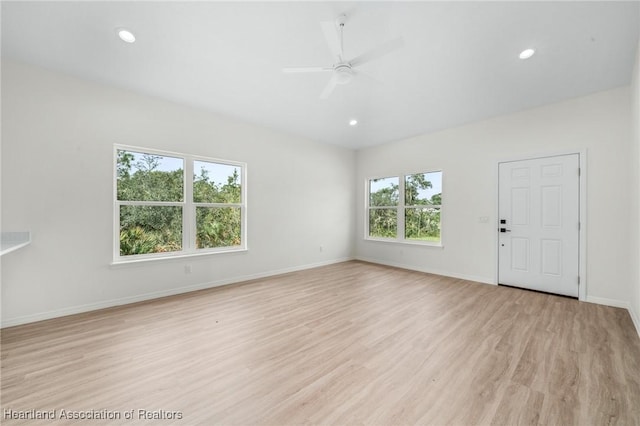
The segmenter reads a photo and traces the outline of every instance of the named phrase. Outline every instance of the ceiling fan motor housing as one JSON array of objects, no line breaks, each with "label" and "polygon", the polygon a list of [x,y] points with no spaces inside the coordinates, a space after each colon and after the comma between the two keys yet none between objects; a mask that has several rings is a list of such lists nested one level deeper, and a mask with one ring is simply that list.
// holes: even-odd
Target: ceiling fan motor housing
[{"label": "ceiling fan motor housing", "polygon": [[327,99],[337,85],[345,85],[350,83],[359,73],[353,68],[374,60],[386,55],[397,49],[403,45],[401,37],[384,43],[373,49],[358,56],[348,59],[344,57],[343,40],[343,32],[347,16],[343,14],[339,16],[333,21],[322,21],[321,26],[330,51],[335,60],[331,66],[297,67],[283,68],[284,72],[292,73],[305,72],[332,72],[331,78],[320,95],[320,99]]},{"label": "ceiling fan motor housing", "polygon": [[348,64],[341,64],[336,66],[334,70],[336,78],[336,84],[348,84],[352,80],[353,76],[353,72],[351,68]]}]

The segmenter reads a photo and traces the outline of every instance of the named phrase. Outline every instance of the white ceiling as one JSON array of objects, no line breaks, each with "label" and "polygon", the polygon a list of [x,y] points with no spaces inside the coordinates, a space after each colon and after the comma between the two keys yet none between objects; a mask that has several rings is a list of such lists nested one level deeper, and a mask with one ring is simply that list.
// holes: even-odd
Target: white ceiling
[{"label": "white ceiling", "polygon": [[[2,57],[11,58],[190,105],[197,106],[316,140],[357,149],[434,131],[485,118],[629,84],[640,27],[640,2],[212,2],[2,2]],[[404,38],[404,48],[360,68],[379,81],[358,77],[350,85],[338,86],[328,100],[318,99],[330,75],[326,74],[283,74],[282,66],[332,65],[333,60],[318,22],[332,20],[342,12],[349,15],[344,34],[345,56],[353,57],[399,35]],[[126,44],[118,39],[115,29],[126,26],[138,37],[135,44]],[[538,51],[530,60],[518,60],[519,51],[532,46]],[[359,120],[359,126],[351,127],[346,123],[353,117]]]}]

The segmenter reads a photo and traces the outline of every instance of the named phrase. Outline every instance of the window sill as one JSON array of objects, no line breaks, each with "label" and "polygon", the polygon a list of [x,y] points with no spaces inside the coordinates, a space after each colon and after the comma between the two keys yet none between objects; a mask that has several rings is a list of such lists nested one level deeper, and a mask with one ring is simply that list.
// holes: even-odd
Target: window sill
[{"label": "window sill", "polygon": [[444,249],[444,245],[440,242],[425,242],[419,241],[401,240],[391,239],[375,238],[365,237],[364,239],[365,241],[374,242],[405,245],[425,247]]},{"label": "window sill", "polygon": [[234,248],[232,249],[227,249],[211,251],[191,253],[186,253],[174,255],[151,257],[146,257],[140,258],[119,260],[111,262],[110,267],[115,268],[139,265],[158,262],[176,261],[188,259],[222,254],[245,253],[249,250],[246,248]]}]

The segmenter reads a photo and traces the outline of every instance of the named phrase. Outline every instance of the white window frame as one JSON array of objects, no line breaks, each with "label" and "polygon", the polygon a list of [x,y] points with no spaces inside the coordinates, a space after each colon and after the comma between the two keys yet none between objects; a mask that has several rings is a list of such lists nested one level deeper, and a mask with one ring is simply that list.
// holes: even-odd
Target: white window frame
[{"label": "white window frame", "polygon": [[[405,238],[405,209],[412,208],[425,207],[420,205],[405,205],[405,187],[406,177],[418,174],[441,173],[442,181],[441,191],[444,195],[444,172],[440,169],[426,171],[411,173],[392,174],[381,176],[375,176],[366,178],[365,183],[365,202],[364,239],[369,241],[386,242],[437,247],[443,247],[443,235],[444,203],[434,207],[439,207],[440,211],[440,240],[437,242],[414,240]],[[370,206],[370,183],[375,179],[398,178],[399,182],[399,189],[398,206]],[[373,209],[396,209],[397,220],[396,238],[374,237],[370,236],[370,211]]]},{"label": "white window frame", "polygon": [[[247,251],[247,163],[214,158],[128,145],[114,144],[112,172],[113,178],[113,264],[121,264],[215,254],[232,252]],[[123,201],[117,199],[117,154],[119,150],[131,151],[139,153],[179,158],[183,160],[183,201],[174,202],[154,201]],[[120,256],[120,209],[123,205],[146,206],[177,206],[182,207],[182,250],[173,252],[144,254]],[[241,190],[241,203],[202,203],[193,201],[193,183],[194,161],[200,161],[232,166],[240,168]],[[241,244],[237,246],[230,246],[200,249],[196,247],[196,207],[231,207],[240,208],[241,216]]]}]

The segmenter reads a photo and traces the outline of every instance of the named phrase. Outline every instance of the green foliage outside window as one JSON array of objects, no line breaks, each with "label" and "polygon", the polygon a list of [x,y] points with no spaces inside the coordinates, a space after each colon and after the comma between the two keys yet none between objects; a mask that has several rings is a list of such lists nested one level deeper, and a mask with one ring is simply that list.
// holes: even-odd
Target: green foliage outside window
[{"label": "green foliage outside window", "polygon": [[128,206],[120,206],[120,255],[172,252],[182,250],[182,207],[170,206]]},{"label": "green foliage outside window", "polygon": [[416,174],[405,176],[405,238],[411,240],[433,241],[434,242],[440,241],[440,208],[442,193],[435,194],[428,198],[420,193],[424,191],[433,188],[433,184],[428,178],[430,173]]},{"label": "green foliage outside window", "polygon": [[[241,209],[237,207],[214,207],[196,206],[196,245],[197,249],[236,246],[241,245]],[[218,170],[228,175],[224,183],[215,181],[210,175],[209,170],[214,164],[196,161],[195,167],[200,166],[200,174],[194,175],[193,190],[193,202],[198,203],[218,203],[226,204],[233,203],[237,204],[241,203],[241,189],[240,176],[236,167],[224,165],[214,165]]]},{"label": "green foliage outside window", "polygon": [[370,236],[380,238],[396,238],[397,234],[397,208],[399,201],[399,177],[384,178],[374,179],[369,183],[369,205],[372,207],[369,211],[369,232]]},{"label": "green foliage outside window", "polygon": [[[371,179],[369,186],[369,236],[376,238],[398,238],[398,208],[404,209],[404,238],[409,240],[440,242],[440,233],[442,192],[434,194],[432,192],[441,188],[433,188],[433,183],[429,180],[431,173],[422,173],[404,176],[404,199],[399,201],[400,186],[398,177]],[[441,172],[432,172],[437,173],[441,176]],[[427,193],[433,194],[427,197]]]},{"label": "green foliage outside window", "polygon": [[236,246],[241,244],[241,213],[240,208],[234,207],[196,207],[196,231],[197,249],[207,248]]},{"label": "green foliage outside window", "polygon": [[396,238],[397,234],[397,209],[384,209],[371,209],[369,216],[369,232],[371,237],[384,238]]},{"label": "green foliage outside window", "polygon": [[405,211],[405,238],[412,240],[432,241],[435,242],[440,241],[440,209],[432,208],[407,208]]},{"label": "green foliage outside window", "polygon": [[[118,201],[147,202],[167,202],[180,204],[175,206],[159,205],[120,205],[119,213],[120,231],[120,256],[181,251],[183,238],[183,214],[193,214],[184,210],[184,159],[117,150],[117,197]],[[196,245],[198,249],[207,248],[237,246],[241,244],[241,207],[200,206],[196,205]],[[207,203],[221,204],[231,203],[240,204],[242,199],[240,178],[238,167],[197,161],[193,163],[207,165],[193,175],[193,203]],[[224,184],[210,175],[210,170],[217,168],[229,173]]]}]

